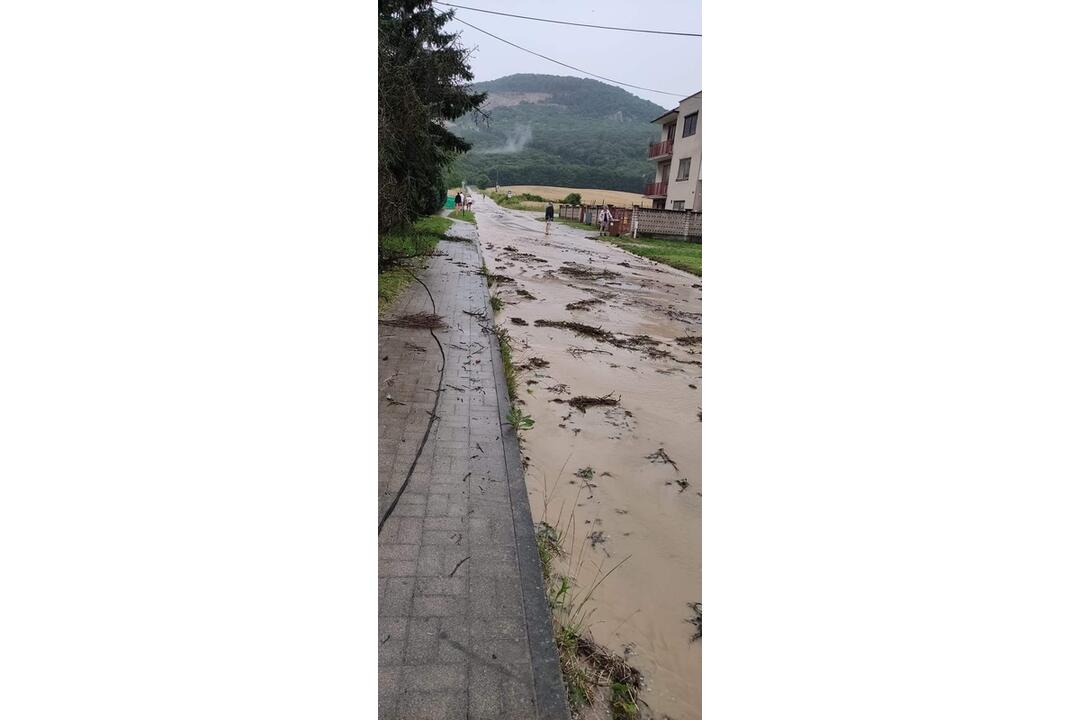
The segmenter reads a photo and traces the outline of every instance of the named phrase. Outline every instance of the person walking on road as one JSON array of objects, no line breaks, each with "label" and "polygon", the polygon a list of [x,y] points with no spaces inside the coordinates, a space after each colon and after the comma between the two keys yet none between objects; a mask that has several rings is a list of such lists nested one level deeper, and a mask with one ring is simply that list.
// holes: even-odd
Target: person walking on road
[{"label": "person walking on road", "polygon": [[466,196],[465,205],[466,203],[466,210],[471,211],[473,203],[473,198],[471,194]]},{"label": "person walking on road", "polygon": [[551,223],[554,218],[554,212],[553,203],[549,201],[547,206],[545,210],[545,235],[549,235]]},{"label": "person walking on road", "polygon": [[459,211],[462,209],[463,199],[462,193],[458,192],[455,197],[455,210]]}]

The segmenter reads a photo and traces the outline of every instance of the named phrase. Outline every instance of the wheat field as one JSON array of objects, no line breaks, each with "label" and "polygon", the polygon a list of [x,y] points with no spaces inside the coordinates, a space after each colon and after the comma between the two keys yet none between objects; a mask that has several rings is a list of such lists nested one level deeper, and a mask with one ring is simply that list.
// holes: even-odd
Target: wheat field
[{"label": "wheat field", "polygon": [[622,207],[630,207],[635,204],[647,206],[651,206],[651,202],[639,194],[627,192],[610,190],[528,185],[500,186],[500,193],[504,194],[508,189],[516,195],[527,193],[533,194],[558,203],[569,194],[575,192],[581,195],[583,203],[588,204],[606,203]]}]

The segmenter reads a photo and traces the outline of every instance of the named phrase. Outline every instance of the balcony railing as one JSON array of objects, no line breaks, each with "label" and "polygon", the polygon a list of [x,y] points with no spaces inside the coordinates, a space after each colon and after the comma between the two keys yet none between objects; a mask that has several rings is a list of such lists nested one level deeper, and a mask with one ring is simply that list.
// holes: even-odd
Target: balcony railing
[{"label": "balcony railing", "polygon": [[665,140],[651,145],[649,145],[648,154],[649,159],[655,159],[657,158],[671,155],[673,150],[673,141],[669,140]]},{"label": "balcony railing", "polygon": [[655,182],[646,184],[643,195],[647,197],[666,197],[667,193],[668,182]]}]

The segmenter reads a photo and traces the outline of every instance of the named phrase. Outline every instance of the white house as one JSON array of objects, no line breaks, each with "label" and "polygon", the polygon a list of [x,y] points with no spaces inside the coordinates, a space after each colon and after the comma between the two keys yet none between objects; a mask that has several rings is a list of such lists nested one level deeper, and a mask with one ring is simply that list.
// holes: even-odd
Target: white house
[{"label": "white house", "polygon": [[649,147],[648,156],[656,165],[654,181],[647,184],[643,194],[653,202],[652,207],[657,209],[702,211],[701,176],[701,117],[702,91],[681,100],[678,107],[661,115],[652,122],[660,126],[660,140]]}]

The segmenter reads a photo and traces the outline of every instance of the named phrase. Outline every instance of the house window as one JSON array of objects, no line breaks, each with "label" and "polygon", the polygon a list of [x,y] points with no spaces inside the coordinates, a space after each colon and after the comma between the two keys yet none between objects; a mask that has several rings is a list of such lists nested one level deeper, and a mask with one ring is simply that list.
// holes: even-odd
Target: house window
[{"label": "house window", "polygon": [[694,113],[684,117],[682,137],[687,137],[695,135],[697,125],[698,113]]},{"label": "house window", "polygon": [[676,181],[683,181],[689,179],[691,158],[684,158],[680,160]]},{"label": "house window", "polygon": [[678,211],[682,211],[686,208],[684,208],[685,201],[674,201],[672,207],[673,210]]}]

